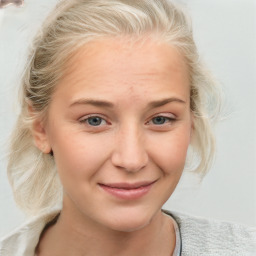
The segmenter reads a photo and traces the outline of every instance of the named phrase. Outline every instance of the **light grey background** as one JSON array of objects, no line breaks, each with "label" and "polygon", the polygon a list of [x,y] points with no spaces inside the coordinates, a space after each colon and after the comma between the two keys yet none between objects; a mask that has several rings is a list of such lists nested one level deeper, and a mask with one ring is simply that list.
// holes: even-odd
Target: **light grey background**
[{"label": "light grey background", "polygon": [[[256,77],[256,22],[255,18],[256,10],[255,0],[182,0],[186,5],[192,17],[195,37],[201,55],[226,92],[227,118],[217,125],[217,155],[215,163],[210,172],[201,183],[191,174],[184,175],[177,189],[165,206],[167,209],[185,212],[194,215],[237,222],[247,225],[256,225],[256,151],[255,147],[256,129],[255,123],[256,117],[256,93],[255,89]],[[50,8],[55,4],[56,0],[27,0],[22,8],[9,7],[0,11],[0,131],[0,236],[8,232],[25,220],[25,216],[16,208],[6,176],[6,151],[8,143],[8,138],[18,112],[17,104],[17,94],[19,79],[29,42]]]}]

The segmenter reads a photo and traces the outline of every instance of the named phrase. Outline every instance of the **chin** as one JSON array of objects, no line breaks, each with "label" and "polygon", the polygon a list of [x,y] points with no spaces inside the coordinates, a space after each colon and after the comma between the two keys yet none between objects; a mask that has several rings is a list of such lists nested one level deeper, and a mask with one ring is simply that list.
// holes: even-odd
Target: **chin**
[{"label": "chin", "polygon": [[125,232],[130,232],[137,231],[144,228],[145,227],[150,224],[154,216],[154,214],[150,214],[149,212],[143,212],[127,210],[127,212],[120,213],[112,215],[111,223],[109,223],[109,227],[112,229],[116,231]]}]

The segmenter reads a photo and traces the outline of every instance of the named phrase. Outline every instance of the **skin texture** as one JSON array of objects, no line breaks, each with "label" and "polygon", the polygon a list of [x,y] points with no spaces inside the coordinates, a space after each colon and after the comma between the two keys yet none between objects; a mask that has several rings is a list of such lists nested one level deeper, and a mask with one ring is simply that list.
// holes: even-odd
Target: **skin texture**
[{"label": "skin texture", "polygon": [[[35,144],[46,153],[52,149],[64,191],[63,209],[57,223],[45,232],[39,244],[38,255],[117,255],[121,256],[130,255],[171,255],[175,244],[175,237],[172,220],[161,212],[161,207],[172,194],[180,178],[184,167],[186,156],[192,133],[192,117],[190,109],[190,94],[188,69],[183,58],[176,49],[165,43],[160,43],[149,39],[143,43],[127,44],[123,38],[116,39],[107,38],[84,45],[66,64],[64,76],[57,86],[50,105],[46,122],[37,119],[33,125]],[[135,199],[122,199],[107,192],[100,186],[116,183],[134,184],[138,182],[153,183],[147,193]],[[159,106],[151,102],[166,100]],[[97,102],[106,101],[111,104]]]}]

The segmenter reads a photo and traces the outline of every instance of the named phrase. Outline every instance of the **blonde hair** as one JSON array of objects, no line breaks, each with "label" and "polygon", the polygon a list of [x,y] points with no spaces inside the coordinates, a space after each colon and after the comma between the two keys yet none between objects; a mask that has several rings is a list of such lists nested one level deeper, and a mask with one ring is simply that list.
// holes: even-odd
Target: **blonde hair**
[{"label": "blonde hair", "polygon": [[175,4],[167,0],[71,0],[60,1],[47,18],[34,40],[27,62],[22,80],[21,103],[21,112],[12,136],[8,169],[8,176],[14,193],[14,197],[18,205],[26,212],[30,214],[35,214],[53,207],[61,202],[62,196],[62,186],[59,180],[53,156],[46,154],[42,154],[34,144],[31,129],[33,119],[30,115],[28,109],[30,103],[39,116],[46,116],[48,107],[55,86],[63,75],[63,66],[77,49],[88,42],[103,37],[116,37],[125,36],[137,38],[142,38],[147,35],[151,35],[176,47],[185,58],[190,71],[191,93],[191,110],[194,116],[194,132],[191,144],[192,151],[197,160],[193,170],[203,176],[210,167],[215,152],[211,121],[217,117],[220,104],[220,94],[214,81],[201,63],[193,38],[191,22],[182,9]]}]

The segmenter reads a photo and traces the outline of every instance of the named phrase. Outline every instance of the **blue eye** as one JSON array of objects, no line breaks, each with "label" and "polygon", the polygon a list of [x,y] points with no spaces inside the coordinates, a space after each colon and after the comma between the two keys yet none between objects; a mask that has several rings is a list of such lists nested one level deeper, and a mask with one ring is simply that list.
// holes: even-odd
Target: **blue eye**
[{"label": "blue eye", "polygon": [[164,124],[168,122],[170,122],[174,119],[162,116],[156,116],[158,117],[154,117],[152,120],[152,123],[156,125],[160,125]]},{"label": "blue eye", "polygon": [[92,116],[94,117],[90,117],[87,119],[87,123],[92,126],[98,126],[102,124],[103,119],[102,118],[97,116]]},{"label": "blue eye", "polygon": [[106,121],[102,118],[98,116],[90,116],[92,117],[85,118],[79,121],[82,123],[85,123],[89,125],[90,126],[95,126],[93,127],[99,126],[106,124]]}]

